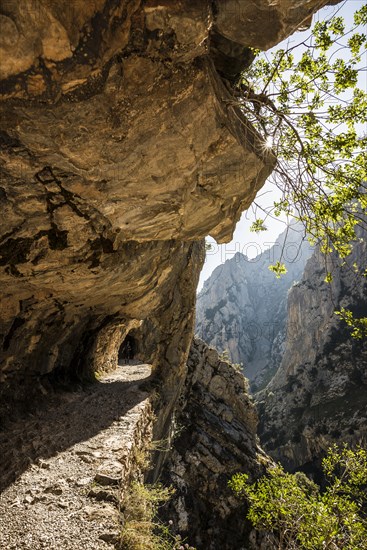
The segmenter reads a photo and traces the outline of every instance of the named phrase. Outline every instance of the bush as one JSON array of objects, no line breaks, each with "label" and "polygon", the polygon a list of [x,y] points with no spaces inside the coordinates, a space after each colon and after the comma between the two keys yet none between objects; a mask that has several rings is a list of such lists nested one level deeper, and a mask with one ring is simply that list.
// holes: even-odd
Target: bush
[{"label": "bush", "polygon": [[183,543],[180,536],[172,533],[170,527],[160,522],[157,516],[159,507],[165,503],[173,494],[173,489],[164,487],[158,483],[151,485],[147,485],[137,482],[133,482],[123,502],[123,508],[124,522],[119,545],[120,550],[178,550],[183,549],[196,550],[192,547]]},{"label": "bush", "polygon": [[248,483],[248,474],[235,474],[229,484],[236,494],[246,498],[249,505],[248,518],[256,528],[268,532],[270,537],[275,535],[279,543],[279,549],[330,550],[367,550],[367,525],[366,514],[367,496],[366,492],[367,482],[367,452],[363,449],[351,450],[345,446],[340,449],[334,444],[323,461],[323,470],[327,483],[327,488],[321,493],[318,486],[301,473],[291,474],[285,473],[280,465],[276,466],[254,483]]}]

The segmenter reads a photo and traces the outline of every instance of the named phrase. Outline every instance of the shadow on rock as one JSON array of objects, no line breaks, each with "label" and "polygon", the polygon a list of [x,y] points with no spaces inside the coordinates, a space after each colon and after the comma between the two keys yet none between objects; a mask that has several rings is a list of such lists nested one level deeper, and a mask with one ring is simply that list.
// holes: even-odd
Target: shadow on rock
[{"label": "shadow on rock", "polygon": [[0,482],[0,492],[4,491],[13,482],[33,463],[42,459],[46,459],[82,441],[86,441],[96,435],[126,414],[129,410],[148,397],[151,376],[132,381],[114,380],[112,376],[102,383],[97,382],[83,389],[51,396],[49,400],[44,402],[38,411],[24,419],[9,420],[6,427],[0,432],[0,453],[1,459]]}]

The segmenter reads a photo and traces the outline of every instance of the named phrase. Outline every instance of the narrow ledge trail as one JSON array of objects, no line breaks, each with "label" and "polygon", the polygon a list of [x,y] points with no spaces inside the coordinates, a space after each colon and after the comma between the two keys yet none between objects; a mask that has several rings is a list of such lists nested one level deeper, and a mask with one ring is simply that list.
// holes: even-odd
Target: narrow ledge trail
[{"label": "narrow ledge trail", "polygon": [[143,443],[149,440],[152,421],[152,411],[147,381],[151,373],[151,366],[147,364],[120,365],[116,370],[105,375],[98,382],[73,392],[64,392],[52,400],[47,408],[43,406],[37,413],[8,425],[0,435],[0,546],[2,550],[28,549],[88,550],[112,548],[119,534],[118,488],[129,478],[133,464],[133,455]]}]

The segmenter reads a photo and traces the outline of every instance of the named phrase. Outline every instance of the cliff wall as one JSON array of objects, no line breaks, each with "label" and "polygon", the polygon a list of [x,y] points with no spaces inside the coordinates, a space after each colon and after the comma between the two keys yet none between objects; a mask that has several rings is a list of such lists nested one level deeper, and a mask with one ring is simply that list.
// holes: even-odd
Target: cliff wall
[{"label": "cliff wall", "polygon": [[[356,317],[364,316],[367,310],[367,279],[356,274],[353,265],[357,265],[360,273],[365,269],[367,258],[366,230],[360,226],[352,254],[343,262],[333,254],[328,259],[317,250],[308,262],[301,282],[294,286],[289,293],[287,331],[285,351],[280,368],[267,387],[255,396],[260,418],[259,433],[262,443],[269,454],[291,469],[297,467],[310,468],[319,465],[319,459],[332,443],[365,444],[367,439],[367,387],[367,339],[357,340],[352,338],[350,329],[333,312],[343,307],[351,310]],[[333,279],[331,285],[325,282],[326,268],[332,273]]]},{"label": "cliff wall", "polygon": [[[293,224],[276,239],[272,246],[251,260],[239,253],[222,265],[217,267],[205,283],[197,298],[196,331],[198,336],[221,352],[227,350],[231,361],[243,365],[243,371],[249,379],[254,390],[265,385],[275,373],[280,364],[284,348],[285,333],[287,314],[287,293],[292,284],[301,279],[304,267],[312,251],[304,233],[303,224]],[[288,272],[278,280],[268,267],[280,259],[285,263]]]},{"label": "cliff wall", "polygon": [[217,352],[198,339],[193,340],[188,360],[188,373],[180,401],[180,411],[175,420],[172,444],[168,461],[165,466],[163,479],[177,490],[165,515],[174,521],[177,530],[199,549],[215,550],[219,549],[261,548],[258,538],[261,534],[253,532],[245,520],[246,509],[243,503],[237,500],[227,484],[232,475],[238,472],[246,472],[255,480],[271,462],[258,445],[256,432],[258,420],[254,404],[248,393],[248,380],[230,364],[220,359]]}]

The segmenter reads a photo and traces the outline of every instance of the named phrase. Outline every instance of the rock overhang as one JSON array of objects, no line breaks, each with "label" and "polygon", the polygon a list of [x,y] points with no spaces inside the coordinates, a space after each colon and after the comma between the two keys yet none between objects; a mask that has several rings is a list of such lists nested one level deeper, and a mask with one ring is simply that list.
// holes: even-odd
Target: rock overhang
[{"label": "rock overhang", "polygon": [[[162,325],[187,333],[191,332],[196,280],[202,260],[201,244],[194,244],[210,233],[220,242],[229,241],[242,211],[248,207],[273,167],[275,159],[233,101],[230,85],[216,72],[218,59],[245,51],[237,47],[260,47],[250,36],[264,36],[262,18],[247,22],[247,29],[233,25],[234,2],[224,3],[121,0],[100,0],[88,5],[77,0],[55,3],[31,0],[19,3],[8,0],[2,9],[0,115],[1,119],[0,154],[2,216],[0,252],[0,280],[4,290],[0,318],[6,381],[17,373],[25,377],[47,372],[60,362],[74,369],[76,349],[83,340],[83,333],[95,334],[107,319],[145,319],[162,317]],[[297,10],[285,1],[277,3],[262,2],[263,14],[278,10],[275,20],[287,21],[286,9],[291,9],[292,17],[286,32],[290,33],[313,10],[326,2],[297,2]],[[216,43],[216,56],[210,46],[214,31],[227,39]],[[251,7],[258,12],[254,3],[236,2],[237,10]],[[280,39],[273,27],[269,36],[269,44]],[[162,333],[158,347],[165,356]],[[181,365],[187,348],[175,360]],[[230,51],[219,51],[224,42]],[[250,61],[244,58],[236,70]]]}]

